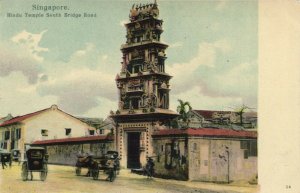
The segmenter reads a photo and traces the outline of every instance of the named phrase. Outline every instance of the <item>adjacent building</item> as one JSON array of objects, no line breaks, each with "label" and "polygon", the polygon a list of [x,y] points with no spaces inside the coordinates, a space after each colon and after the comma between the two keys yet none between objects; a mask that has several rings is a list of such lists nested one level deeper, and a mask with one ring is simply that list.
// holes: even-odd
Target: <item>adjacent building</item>
[{"label": "adjacent building", "polygon": [[15,117],[2,123],[0,126],[0,139],[1,147],[9,151],[13,149],[19,149],[24,152],[26,144],[30,144],[37,140],[58,139],[62,138],[79,137],[86,136],[95,135],[95,128],[81,121],[77,118],[59,109],[55,104],[50,107],[39,111],[24,115]]},{"label": "adjacent building", "polygon": [[[257,127],[257,113],[253,111],[251,111],[243,113],[242,118],[242,125],[241,123],[241,119],[238,113],[233,111],[226,111],[206,110],[192,110],[188,112],[188,126],[194,128],[202,128],[209,127],[239,129],[256,129]],[[186,123],[183,123],[179,121],[179,126],[182,126]]]},{"label": "adjacent building", "polygon": [[113,132],[115,129],[115,125],[113,120],[109,117],[104,120],[101,118],[91,118],[83,117],[79,117],[77,118],[84,122],[93,127],[96,129],[96,135],[108,135],[113,134]]}]

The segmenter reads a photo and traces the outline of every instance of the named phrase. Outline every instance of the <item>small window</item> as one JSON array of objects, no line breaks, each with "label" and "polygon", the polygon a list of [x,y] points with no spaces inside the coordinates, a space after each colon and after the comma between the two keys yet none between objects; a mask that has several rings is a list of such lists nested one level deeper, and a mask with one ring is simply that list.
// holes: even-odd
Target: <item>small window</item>
[{"label": "small window", "polygon": [[194,143],[193,146],[193,151],[196,151],[197,149],[197,143]]},{"label": "small window", "polygon": [[94,135],[95,134],[95,130],[89,130],[89,135]]},{"label": "small window", "polygon": [[250,155],[249,156],[257,157],[257,141],[251,141],[250,144]]},{"label": "small window", "polygon": [[248,141],[241,141],[240,144],[240,148],[243,149],[248,149]]},{"label": "small window", "polygon": [[21,138],[21,128],[17,128],[16,131],[16,138],[17,140]]},{"label": "small window", "polygon": [[104,134],[104,129],[100,129],[100,134]]},{"label": "small window", "polygon": [[161,145],[161,152],[165,151],[164,150],[164,145]]},{"label": "small window", "polygon": [[138,109],[139,107],[139,102],[138,98],[132,98],[131,102],[132,104],[132,108],[134,109]]},{"label": "small window", "polygon": [[71,134],[71,128],[65,128],[65,132],[66,136],[70,136]]},{"label": "small window", "polygon": [[244,158],[247,159],[249,157],[257,157],[257,140],[249,140],[245,141],[241,141],[241,149],[245,150],[244,151]]},{"label": "small window", "polygon": [[248,150],[244,150],[244,159],[248,159],[249,154],[248,156]]},{"label": "small window", "polygon": [[5,136],[4,140],[9,140],[10,138],[10,131],[5,131]]},{"label": "small window", "polygon": [[41,135],[44,136],[48,136],[48,130],[42,129],[41,131]]}]

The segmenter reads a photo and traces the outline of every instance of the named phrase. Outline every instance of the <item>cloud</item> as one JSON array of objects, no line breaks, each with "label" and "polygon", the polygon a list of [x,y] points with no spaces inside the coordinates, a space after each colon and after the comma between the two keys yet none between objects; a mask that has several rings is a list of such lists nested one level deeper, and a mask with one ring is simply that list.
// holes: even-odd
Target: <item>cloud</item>
[{"label": "cloud", "polygon": [[[47,67],[47,71],[39,76],[39,83],[37,90],[41,97],[50,96],[55,96],[57,99],[57,105],[66,111],[72,114],[78,114],[80,115],[91,112],[95,112],[94,108],[101,112],[101,105],[103,106],[102,101],[111,101],[110,103],[117,101],[117,89],[115,83],[115,75],[108,69],[111,65],[109,55],[100,52],[93,43],[86,43],[84,47],[75,51],[66,62],[58,61],[54,63],[50,63],[46,61],[44,63]],[[105,109],[110,108],[112,109],[118,106],[114,106],[112,107],[106,107]]]},{"label": "cloud", "polygon": [[[0,83],[8,80],[11,84],[2,85],[2,91],[8,94],[0,96],[7,100],[12,97],[20,103],[24,103],[21,108],[27,109],[28,112],[36,110],[29,107],[24,108],[25,104],[33,105],[35,101],[31,101],[30,98],[36,100],[36,104],[44,107],[43,103],[48,105],[57,104],[62,109],[72,114],[81,115],[98,112],[100,117],[101,113],[109,113],[108,109],[112,109],[116,108],[117,94],[117,90],[114,79],[116,74],[110,74],[104,66],[109,66],[109,55],[102,53],[91,43],[87,43],[83,48],[76,51],[71,55],[70,59],[66,62],[61,61],[51,62],[45,60],[39,61],[19,44],[11,41],[4,44],[0,44]],[[22,87],[10,86],[18,83],[17,82],[22,82]],[[30,84],[24,83],[27,78]],[[23,38],[18,37],[18,42]],[[15,91],[10,90],[13,87]],[[107,106],[110,105],[114,104],[114,106]],[[20,97],[26,95],[24,98]],[[13,95],[19,95],[13,97]]]},{"label": "cloud", "polygon": [[42,52],[44,52],[48,51],[48,48],[44,48],[39,46],[39,44],[45,32],[47,32],[47,30],[42,31],[41,33],[35,34],[28,32],[25,30],[24,30],[11,38],[12,41],[22,47],[23,49],[28,50],[30,55],[35,59],[40,62],[43,61],[43,56],[42,58],[39,54]]},{"label": "cloud", "polygon": [[[10,39],[11,41],[6,42],[4,41],[0,43],[0,76],[2,77],[7,76],[14,72],[21,72],[27,79],[29,84],[36,84],[41,72],[42,72],[42,68],[41,64],[43,59],[39,54],[42,52],[48,51],[48,49],[40,47],[39,44],[43,36],[46,31],[42,31],[41,33],[36,34],[30,33],[25,30],[14,36]],[[45,81],[45,77],[43,80]]]},{"label": "cloud", "polygon": [[107,63],[108,62],[109,56],[106,54],[100,52],[93,43],[86,43],[84,48],[81,49],[74,52],[70,57],[69,61],[66,63],[62,63],[56,66],[59,68],[59,66],[63,66],[68,68],[71,70],[76,68],[85,67],[96,70],[99,66],[103,65],[103,63]]},{"label": "cloud", "polygon": [[33,112],[49,107],[53,104],[55,104],[57,100],[55,96],[51,96],[41,97],[36,91],[37,84],[28,84],[27,77],[23,76],[20,72],[11,72],[8,76],[0,77],[0,91],[1,89],[0,98],[1,96],[0,104],[1,108],[0,109],[0,116],[6,115],[11,112],[13,116],[16,116]]},{"label": "cloud", "polygon": [[211,90],[217,91],[226,95],[235,96],[252,97],[256,97],[257,95],[258,78],[257,75],[257,64],[256,60],[251,62],[247,62],[239,64],[235,66],[229,70],[221,74],[221,76],[216,76],[218,75],[213,76],[212,79],[215,83],[206,83],[210,85]]},{"label": "cloud", "polygon": [[41,71],[41,69],[38,62],[27,54],[23,49],[10,43],[3,43],[1,44],[0,45],[0,76],[2,77],[7,76],[13,72],[21,72],[26,78],[27,76],[28,83],[33,84],[37,82],[39,74]]},{"label": "cloud", "polygon": [[211,43],[205,42],[199,44],[198,49],[197,55],[188,62],[184,63],[179,63],[171,65],[166,67],[166,71],[175,77],[172,80],[172,84],[176,85],[176,89],[174,89],[174,93],[180,92],[184,92],[188,89],[194,86],[194,84],[198,84],[198,82],[194,80],[198,77],[197,71],[202,67],[211,68],[215,68],[216,63],[215,63],[218,51],[219,52],[226,53],[230,51],[231,47],[228,41],[224,40],[220,40]]},{"label": "cloud", "polygon": [[[213,42],[203,42],[199,44],[197,54],[189,61],[184,63],[174,64],[168,67],[166,71],[172,75],[171,85],[175,85],[172,88],[172,93],[175,96],[181,97],[185,96],[196,101],[198,94],[198,102],[203,102],[201,98],[205,99],[206,103],[217,103],[222,104],[222,100],[226,104],[231,105],[235,102],[239,102],[243,101],[256,107],[258,79],[257,74],[257,61],[244,62],[239,64],[231,64],[219,59],[230,56],[232,49],[230,43],[226,39]],[[192,92],[193,96],[186,93]]]},{"label": "cloud", "polygon": [[63,77],[56,77],[50,81],[43,83],[38,87],[38,91],[42,96],[51,95],[58,97],[58,105],[60,106],[68,112],[77,114],[81,114],[86,112],[91,109],[99,105],[99,98],[105,98],[111,100],[117,100],[117,90],[114,83],[114,76],[104,73],[100,71],[96,71],[86,68],[79,68],[71,71]]},{"label": "cloud", "polygon": [[231,110],[230,107],[235,107],[240,105],[243,104],[243,100],[241,97],[237,96],[219,96],[213,97],[205,95],[201,87],[197,86],[195,86],[183,93],[175,94],[171,94],[171,101],[170,105],[171,109],[175,109],[178,105],[177,99],[181,99],[185,101],[189,101],[193,109],[210,110]]}]

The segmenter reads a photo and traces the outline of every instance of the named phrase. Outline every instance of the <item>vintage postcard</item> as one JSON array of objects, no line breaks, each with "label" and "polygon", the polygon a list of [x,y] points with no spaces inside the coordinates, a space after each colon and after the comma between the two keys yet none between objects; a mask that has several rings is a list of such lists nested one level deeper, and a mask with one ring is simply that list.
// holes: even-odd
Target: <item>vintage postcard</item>
[{"label": "vintage postcard", "polygon": [[[0,192],[39,192],[83,193],[104,192],[139,192],[174,193],[178,192],[225,193],[245,193],[264,192],[297,193],[297,173],[299,158],[299,132],[292,130],[291,147],[298,147],[289,151],[272,140],[283,142],[289,137],[277,127],[282,125],[273,106],[281,111],[299,109],[299,101],[295,95],[295,104],[288,110],[280,107],[286,99],[284,94],[275,99],[271,97],[273,93],[288,93],[299,85],[299,68],[292,65],[299,57],[281,60],[279,48],[270,53],[273,41],[277,48],[283,46],[290,50],[291,36],[297,41],[298,35],[291,35],[277,25],[295,29],[299,28],[299,1],[288,3],[282,1],[230,0],[203,1],[199,0],[178,1],[172,0],[41,0],[18,1],[14,0],[0,0]],[[291,89],[274,80],[275,70],[280,71],[278,78],[298,79]],[[288,73],[278,66],[282,63],[290,63],[293,73]],[[277,145],[280,158],[271,156],[274,149]],[[296,166],[295,172],[289,164],[292,159]],[[292,56],[297,55],[297,49],[293,49]],[[276,91],[281,86],[284,92]],[[297,129],[297,125],[287,125]],[[271,114],[269,107],[273,105]]]}]

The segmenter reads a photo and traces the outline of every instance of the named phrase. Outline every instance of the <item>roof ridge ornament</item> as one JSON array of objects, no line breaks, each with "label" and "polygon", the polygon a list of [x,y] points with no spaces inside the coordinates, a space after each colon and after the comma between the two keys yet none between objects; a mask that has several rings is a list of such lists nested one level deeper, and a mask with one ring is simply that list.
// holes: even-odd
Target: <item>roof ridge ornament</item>
[{"label": "roof ridge ornament", "polygon": [[156,18],[158,17],[159,13],[157,2],[156,0],[153,2],[155,3],[145,4],[141,4],[143,3],[137,4],[133,4],[130,10],[129,18],[131,22],[133,22],[139,20],[140,20],[151,17]]},{"label": "roof ridge ornament", "polygon": [[55,104],[54,104],[52,105],[51,106],[51,110],[57,110],[58,108],[59,107]]}]

